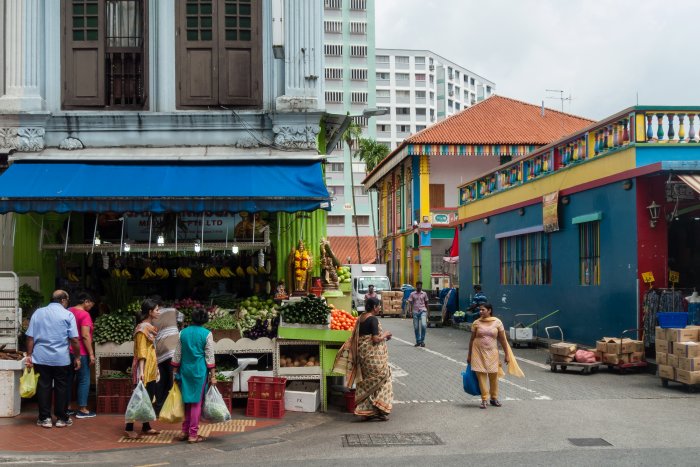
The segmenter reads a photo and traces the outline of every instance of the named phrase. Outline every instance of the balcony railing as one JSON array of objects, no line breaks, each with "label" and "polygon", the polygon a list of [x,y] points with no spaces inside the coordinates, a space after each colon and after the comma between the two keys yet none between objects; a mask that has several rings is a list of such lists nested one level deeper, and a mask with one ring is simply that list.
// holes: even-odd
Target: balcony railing
[{"label": "balcony railing", "polygon": [[628,109],[590,126],[584,130],[567,136],[556,142],[543,147],[524,157],[510,163],[505,164],[493,171],[459,187],[460,207],[464,205],[578,165],[605,156],[634,145],[665,144],[672,145],[677,144],[700,143],[700,107],[665,107],[659,108],[642,106]]}]

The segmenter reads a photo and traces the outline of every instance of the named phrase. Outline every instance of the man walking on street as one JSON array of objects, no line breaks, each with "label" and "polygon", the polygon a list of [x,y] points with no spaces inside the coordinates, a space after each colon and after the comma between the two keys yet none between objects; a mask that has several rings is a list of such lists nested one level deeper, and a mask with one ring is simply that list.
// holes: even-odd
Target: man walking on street
[{"label": "man walking on street", "polygon": [[54,397],[54,414],[57,418],[55,426],[59,428],[71,426],[73,422],[68,416],[66,411],[69,387],[68,380],[71,361],[69,354],[69,342],[75,357],[74,367],[77,372],[81,367],[79,337],[75,316],[65,308],[69,302],[68,293],[62,290],[57,290],[52,293],[51,303],[47,306],[36,310],[32,316],[26,334],[27,355],[26,362],[26,367],[34,367],[39,376],[37,387],[37,394],[39,409],[39,417],[36,425],[46,428],[52,428],[53,424],[51,414],[52,392]]},{"label": "man walking on street", "polygon": [[426,347],[424,342],[427,326],[427,318],[428,296],[426,292],[422,290],[422,282],[418,281],[416,284],[416,290],[411,293],[407,301],[409,302],[412,312],[414,329],[416,341],[415,347]]},{"label": "man walking on street", "polygon": [[473,286],[474,292],[470,306],[468,307],[468,311],[470,311],[470,317],[475,318],[479,316],[479,309],[481,305],[488,302],[486,295],[482,291],[482,286],[477,284]]}]

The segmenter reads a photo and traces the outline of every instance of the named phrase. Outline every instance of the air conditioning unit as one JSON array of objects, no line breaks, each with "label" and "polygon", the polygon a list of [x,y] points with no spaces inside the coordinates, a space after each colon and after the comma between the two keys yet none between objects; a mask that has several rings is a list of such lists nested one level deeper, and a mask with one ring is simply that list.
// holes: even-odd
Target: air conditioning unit
[{"label": "air conditioning unit", "polygon": [[433,65],[429,65],[429,69],[430,71],[434,71],[435,70],[435,66]]},{"label": "air conditioning unit", "polygon": [[454,91],[449,91],[449,96],[454,96]]}]

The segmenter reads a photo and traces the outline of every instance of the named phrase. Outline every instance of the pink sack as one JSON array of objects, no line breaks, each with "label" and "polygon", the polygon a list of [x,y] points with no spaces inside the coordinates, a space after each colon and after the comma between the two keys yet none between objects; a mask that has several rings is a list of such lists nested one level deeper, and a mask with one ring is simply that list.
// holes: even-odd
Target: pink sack
[{"label": "pink sack", "polygon": [[581,363],[596,363],[595,353],[591,351],[581,349],[576,351],[575,356],[575,361]]}]

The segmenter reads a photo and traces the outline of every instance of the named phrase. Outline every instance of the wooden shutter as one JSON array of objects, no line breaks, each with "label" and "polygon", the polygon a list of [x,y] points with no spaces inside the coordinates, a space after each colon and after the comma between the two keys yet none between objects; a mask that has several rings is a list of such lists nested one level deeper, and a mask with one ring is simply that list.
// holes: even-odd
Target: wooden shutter
[{"label": "wooden shutter", "polygon": [[178,35],[177,64],[179,105],[186,106],[209,106],[218,104],[218,79],[219,67],[216,24],[215,19],[217,15],[217,0],[177,0]]},{"label": "wooden shutter", "polygon": [[220,2],[218,18],[220,52],[219,59],[219,102],[224,105],[249,106],[260,106],[262,92],[261,25],[262,8],[260,0],[224,0]]},{"label": "wooden shutter", "polygon": [[445,184],[430,184],[429,186],[430,208],[437,208],[445,206]]},{"label": "wooden shutter", "polygon": [[62,69],[63,79],[63,107],[105,106],[104,59],[104,0],[64,0],[62,4],[63,20],[63,65]]}]

